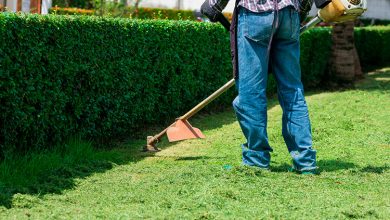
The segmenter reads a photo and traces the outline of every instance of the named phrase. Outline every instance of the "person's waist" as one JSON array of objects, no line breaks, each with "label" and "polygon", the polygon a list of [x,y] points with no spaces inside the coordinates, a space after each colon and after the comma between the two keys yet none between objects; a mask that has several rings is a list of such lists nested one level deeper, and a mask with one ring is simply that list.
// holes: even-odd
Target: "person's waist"
[{"label": "person's waist", "polygon": [[288,8],[291,9],[298,10],[298,7],[300,7],[296,5],[292,2],[284,3],[286,2],[281,2],[277,3],[277,5],[276,9],[274,5],[266,5],[257,4],[253,5],[245,4],[242,0],[238,5],[241,7],[246,9],[252,12],[259,13],[263,12],[267,12],[276,10],[280,10]]}]

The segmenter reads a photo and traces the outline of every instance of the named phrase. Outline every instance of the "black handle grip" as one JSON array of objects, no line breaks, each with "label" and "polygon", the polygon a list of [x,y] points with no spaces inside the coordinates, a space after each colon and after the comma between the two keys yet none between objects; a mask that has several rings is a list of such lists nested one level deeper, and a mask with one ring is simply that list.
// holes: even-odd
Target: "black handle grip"
[{"label": "black handle grip", "polygon": [[219,21],[224,27],[227,31],[230,31],[230,28],[231,24],[225,16],[221,13],[218,19],[218,23]]}]

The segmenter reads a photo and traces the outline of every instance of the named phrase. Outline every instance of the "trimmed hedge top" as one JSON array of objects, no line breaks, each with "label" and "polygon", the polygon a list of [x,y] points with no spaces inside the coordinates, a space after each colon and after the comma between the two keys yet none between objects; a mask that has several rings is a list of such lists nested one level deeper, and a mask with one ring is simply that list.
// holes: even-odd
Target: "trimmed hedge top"
[{"label": "trimmed hedge top", "polygon": [[[154,8],[139,8],[132,14],[132,7],[125,7],[116,12],[112,12],[120,16],[120,17],[127,18],[150,19],[157,19],[180,20],[189,20],[196,21],[199,19],[195,15],[193,10],[180,10],[176,9]],[[56,6],[49,9],[49,14],[62,15],[93,15],[97,14],[97,11],[90,9],[71,8],[63,7],[58,7]],[[224,14],[227,19],[232,20],[232,13],[225,12]],[[115,16],[109,15],[112,17],[119,17]]]},{"label": "trimmed hedge top", "polygon": [[[139,19],[158,19],[179,20],[197,20],[192,10],[181,10],[171,9],[149,8],[139,8],[131,15],[132,8],[128,7],[121,9],[120,13],[117,12],[121,17],[128,18],[132,16]],[[53,7],[49,9],[49,14],[64,15],[96,15],[97,11],[90,9],[69,8]],[[112,16],[115,17],[117,16]]]}]

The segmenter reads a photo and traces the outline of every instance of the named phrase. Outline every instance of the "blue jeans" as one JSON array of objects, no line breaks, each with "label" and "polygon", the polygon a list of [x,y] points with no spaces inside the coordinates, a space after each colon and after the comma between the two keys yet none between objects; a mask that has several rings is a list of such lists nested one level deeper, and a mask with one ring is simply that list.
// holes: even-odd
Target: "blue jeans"
[{"label": "blue jeans", "polygon": [[303,86],[301,80],[299,34],[300,36],[300,25],[298,12],[292,7],[286,7],[277,13],[272,11],[259,13],[255,13],[241,7],[238,19],[237,42],[238,54],[239,76],[235,83],[239,94],[232,103],[238,120],[247,142],[242,145],[243,163],[250,166],[257,166],[263,168],[268,168],[270,163],[270,153],[272,149],[269,143],[267,133],[267,102],[266,91],[269,59],[277,82],[279,102],[283,110],[282,123],[282,135],[292,158],[294,168],[300,171],[316,169],[316,152],[312,147],[312,141],[311,128],[307,105],[304,96]]}]

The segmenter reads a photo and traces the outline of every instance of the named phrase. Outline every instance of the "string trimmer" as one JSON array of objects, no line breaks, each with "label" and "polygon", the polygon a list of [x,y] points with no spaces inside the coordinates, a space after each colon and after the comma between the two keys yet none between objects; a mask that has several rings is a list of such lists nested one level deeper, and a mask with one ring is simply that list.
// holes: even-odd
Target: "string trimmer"
[{"label": "string trimmer", "polygon": [[[235,80],[232,79],[224,85],[181,117],[177,118],[175,122],[159,133],[153,136],[148,136],[146,145],[143,151],[150,152],[160,151],[155,145],[160,140],[163,135],[167,134],[169,142],[177,141],[196,138],[205,138],[204,134],[199,129],[192,126],[187,120],[190,118],[219,96],[230,88],[235,84]],[[316,5],[319,9],[317,16],[310,20],[310,21],[300,28],[301,35],[303,32],[321,22],[333,22],[335,23],[349,21],[353,20],[362,15],[367,9],[367,4],[366,0],[317,0]],[[230,22],[221,14],[218,20],[225,28],[228,32],[230,28]]]}]

